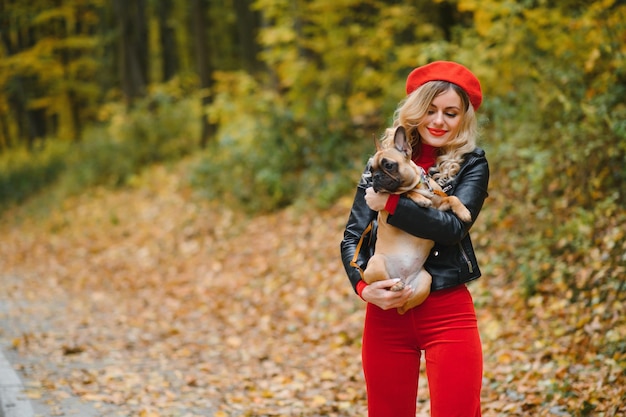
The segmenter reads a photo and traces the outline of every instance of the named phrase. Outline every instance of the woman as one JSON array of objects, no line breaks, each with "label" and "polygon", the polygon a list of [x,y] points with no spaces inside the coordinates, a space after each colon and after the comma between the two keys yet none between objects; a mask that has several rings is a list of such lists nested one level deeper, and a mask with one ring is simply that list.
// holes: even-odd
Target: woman
[{"label": "woman", "polygon": [[[471,212],[473,221],[465,224],[451,212],[421,207],[406,197],[374,192],[366,174],[359,184],[341,245],[342,259],[349,278],[357,294],[367,302],[363,337],[362,358],[367,390],[369,417],[415,417],[421,352],[424,351],[430,396],[432,417],[477,417],[481,415],[480,398],[482,375],[482,350],[473,303],[465,284],[481,275],[468,232],[479,213],[487,196],[489,170],[484,151],[476,147],[477,125],[475,113],[483,100],[479,80],[465,67],[455,62],[437,61],[413,70],[408,77],[406,85],[407,96],[400,104],[395,114],[393,126],[387,130],[383,139],[384,147],[392,143],[394,129],[401,124],[405,128],[413,149],[413,160],[435,179],[447,194],[457,196]],[[397,311],[412,293],[409,287],[395,292],[388,289],[397,281],[391,280],[375,282],[369,285],[362,280],[362,274],[373,251],[377,210],[389,211],[388,223],[416,236],[436,241],[425,266],[433,278],[430,295],[422,304],[401,315]]]}]

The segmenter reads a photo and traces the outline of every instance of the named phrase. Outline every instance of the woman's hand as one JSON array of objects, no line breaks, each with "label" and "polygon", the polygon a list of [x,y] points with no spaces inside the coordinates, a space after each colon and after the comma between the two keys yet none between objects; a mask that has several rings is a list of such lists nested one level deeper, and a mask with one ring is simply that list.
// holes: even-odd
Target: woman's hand
[{"label": "woman's hand", "polygon": [[388,193],[374,191],[373,187],[366,188],[365,197],[365,201],[369,208],[375,211],[380,211],[384,210],[386,204],[388,199],[389,195]]},{"label": "woman's hand", "polygon": [[400,281],[398,279],[389,279],[391,280],[386,280],[374,282],[364,287],[360,296],[366,301],[372,303],[384,310],[386,310],[403,306],[413,292],[412,288],[408,286],[399,291],[392,291],[388,289]]}]

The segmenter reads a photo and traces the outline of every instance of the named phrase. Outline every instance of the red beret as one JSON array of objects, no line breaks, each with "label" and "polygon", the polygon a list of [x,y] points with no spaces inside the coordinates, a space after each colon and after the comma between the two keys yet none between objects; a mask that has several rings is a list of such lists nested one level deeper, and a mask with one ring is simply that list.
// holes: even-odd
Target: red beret
[{"label": "red beret", "polygon": [[415,90],[422,85],[430,81],[446,81],[457,85],[463,89],[468,95],[468,97],[475,111],[480,107],[482,100],[482,95],[480,83],[474,74],[464,66],[455,62],[445,61],[436,61],[414,69],[409,75],[406,82],[406,91],[407,95]]}]

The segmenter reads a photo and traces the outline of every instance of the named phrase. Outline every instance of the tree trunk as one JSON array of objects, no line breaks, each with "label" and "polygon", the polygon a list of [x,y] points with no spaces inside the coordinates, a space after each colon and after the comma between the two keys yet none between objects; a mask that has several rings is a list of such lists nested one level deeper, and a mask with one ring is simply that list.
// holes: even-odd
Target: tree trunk
[{"label": "tree trunk", "polygon": [[[70,67],[73,61],[79,58],[79,53],[67,48],[59,49],[58,55],[63,69],[63,88],[65,91],[65,95],[67,102],[67,106],[63,106],[63,108],[58,110],[63,126],[60,130],[67,135],[72,142],[78,142],[80,138],[80,108],[81,104],[77,95],[74,89],[76,82],[70,70]],[[65,25],[58,22],[55,32],[59,38],[64,39],[68,37],[71,32],[77,33],[76,28],[72,28],[69,32]]]},{"label": "tree trunk", "polygon": [[[39,115],[36,110],[28,110],[29,92],[36,87],[36,82],[30,77],[17,74],[13,74],[7,84],[12,87],[6,92],[8,105],[13,115],[13,121],[17,129],[17,140],[26,139],[27,147],[31,150],[37,138],[45,136],[46,131],[45,126],[45,122]],[[34,45],[34,34],[32,30],[22,31],[18,31],[15,43],[10,36],[11,28],[11,22],[4,10],[4,4],[0,1],[0,38],[8,56],[16,54]],[[14,141],[8,138],[9,143]],[[9,132],[10,128],[5,130]]]},{"label": "tree trunk", "polygon": [[260,70],[261,64],[258,58],[259,48],[256,38],[259,26],[259,14],[250,9],[251,0],[233,0],[236,17],[237,32],[239,41],[241,62],[242,68],[251,74]]},{"label": "tree trunk", "polygon": [[128,106],[135,100],[145,95],[148,70],[148,41],[145,6],[145,0],[137,0],[129,2],[124,0],[114,0],[113,4],[119,27],[119,36],[118,40],[119,56],[118,65],[122,87]]},{"label": "tree trunk", "polygon": [[210,123],[204,111],[212,102],[212,97],[211,93],[213,68],[207,44],[207,16],[208,6],[206,1],[202,0],[192,0],[192,5],[191,9],[192,15],[192,23],[194,35],[194,47],[196,55],[196,65],[200,80],[201,88],[203,92],[202,99],[201,129],[200,142],[200,146],[204,149],[207,145],[210,137],[214,135],[217,127]]},{"label": "tree trunk", "polygon": [[172,0],[161,0],[157,2],[157,9],[159,25],[160,43],[162,55],[162,81],[165,82],[173,78],[176,74],[179,68],[177,50],[176,46],[177,46],[174,27],[172,26],[170,18],[172,16],[173,8]]}]

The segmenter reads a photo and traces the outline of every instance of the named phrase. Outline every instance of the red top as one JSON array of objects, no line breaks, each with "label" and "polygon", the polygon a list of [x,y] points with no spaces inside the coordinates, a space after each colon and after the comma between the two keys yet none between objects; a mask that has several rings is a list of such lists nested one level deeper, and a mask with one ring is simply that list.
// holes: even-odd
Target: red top
[{"label": "red top", "polygon": [[[421,144],[421,151],[412,161],[422,168],[427,172],[435,164],[437,156],[438,148],[425,144]],[[390,194],[385,206],[385,210],[391,214],[394,214],[396,208],[400,197],[400,194]],[[356,286],[357,293],[361,296],[363,290],[368,284],[362,280]]]}]

